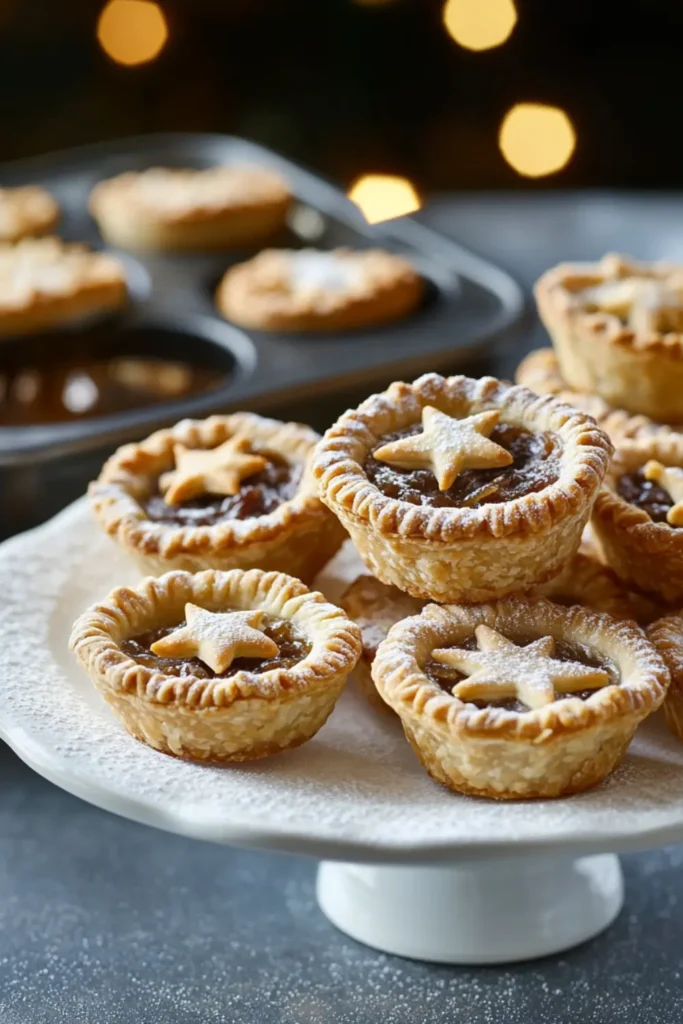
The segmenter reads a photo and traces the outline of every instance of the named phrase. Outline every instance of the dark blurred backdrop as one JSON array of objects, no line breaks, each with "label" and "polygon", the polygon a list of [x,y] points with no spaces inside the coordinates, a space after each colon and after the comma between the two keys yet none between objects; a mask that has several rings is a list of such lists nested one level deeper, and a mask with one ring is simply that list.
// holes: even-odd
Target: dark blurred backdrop
[{"label": "dark blurred backdrop", "polygon": [[[576,132],[576,150],[563,170],[531,182],[547,186],[678,186],[683,179],[683,133],[678,131],[683,3],[675,0],[516,0],[517,22],[505,43],[476,53],[455,42],[444,23],[443,0],[159,0],[169,35],[155,59],[128,67],[107,56],[96,35],[105,3],[98,0],[0,0],[0,160],[107,138],[160,130],[200,130],[237,133],[259,140],[345,184],[370,170],[404,175],[424,193],[448,189],[524,188],[531,184],[505,161],[497,139],[505,113],[518,102],[547,103],[566,112]],[[156,31],[137,22],[136,0],[109,0],[121,5],[109,22],[109,45],[125,53],[154,43],[133,36]],[[492,24],[498,16],[494,0],[469,0],[479,8],[469,13],[455,1],[450,11],[457,30],[474,18]]]}]

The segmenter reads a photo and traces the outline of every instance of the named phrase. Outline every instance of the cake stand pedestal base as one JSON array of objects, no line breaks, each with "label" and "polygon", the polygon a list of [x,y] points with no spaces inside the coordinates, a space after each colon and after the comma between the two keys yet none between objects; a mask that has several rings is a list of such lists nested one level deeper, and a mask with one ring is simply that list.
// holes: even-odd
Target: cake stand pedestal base
[{"label": "cake stand pedestal base", "polygon": [[530,960],[567,949],[589,939],[611,925],[623,905],[623,879],[619,861],[613,853],[575,858],[551,856],[468,862],[458,866],[372,866],[323,861],[318,872],[317,895],[322,910],[334,925],[355,939],[371,947],[400,956],[427,961],[467,965],[480,965]]}]

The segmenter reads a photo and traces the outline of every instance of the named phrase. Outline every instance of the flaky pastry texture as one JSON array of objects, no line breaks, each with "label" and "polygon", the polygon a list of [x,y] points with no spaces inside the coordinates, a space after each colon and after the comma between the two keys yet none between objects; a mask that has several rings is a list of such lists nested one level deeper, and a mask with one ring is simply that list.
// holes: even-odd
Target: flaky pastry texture
[{"label": "flaky pastry texture", "polygon": [[[670,675],[662,659],[634,622],[621,621],[574,606],[566,608],[543,599],[514,598],[478,606],[427,606],[421,614],[395,625],[378,649],[371,672],[381,697],[398,713],[411,746],[431,776],[454,791],[500,799],[555,797],[578,792],[601,782],[622,758],[638,724],[664,701]],[[430,679],[422,669],[435,649],[461,644],[482,623],[518,643],[544,637],[584,644],[611,659],[620,672],[620,683],[596,690],[585,700],[575,697],[557,700],[541,708],[522,712],[461,702]]]},{"label": "flaky pastry texture", "polygon": [[[429,373],[411,384],[395,383],[384,393],[371,396],[356,409],[345,413],[321,440],[312,462],[321,497],[348,530],[370,572],[384,583],[392,584],[415,597],[437,601],[480,602],[520,591],[551,578],[574,556],[613,449],[608,438],[589,417],[549,396],[539,397],[522,387],[506,385],[490,377],[477,380],[461,376],[446,378]],[[512,500],[469,508],[447,508],[413,504],[387,497],[369,481],[362,464],[385,435],[419,422],[425,404],[457,417],[492,409],[500,410],[500,422],[555,435],[560,451],[558,480],[542,489]]]},{"label": "flaky pastry texture", "polygon": [[[161,751],[194,760],[242,761],[262,757],[304,743],[325,723],[361,650],[360,632],[341,610],[326,602],[321,594],[309,591],[300,581],[281,573],[254,570],[198,573],[171,572],[161,577],[144,579],[136,588],[118,587],[75,622],[69,647],[101,693],[136,738]],[[227,678],[199,678],[192,676],[170,676],[142,665],[120,650],[123,639],[182,621],[188,601],[210,611],[261,609],[267,615],[291,621],[308,639],[312,646],[308,655],[294,667],[276,669],[257,674],[243,670]]]},{"label": "flaky pastry texture", "polygon": [[130,555],[142,571],[157,575],[174,568],[196,572],[208,568],[258,568],[282,571],[309,582],[338,549],[346,535],[344,529],[318,498],[308,470],[304,469],[296,495],[267,514],[242,520],[230,520],[200,527],[150,521],[142,504],[161,474],[173,469],[175,444],[181,444],[189,448],[214,448],[236,434],[247,434],[261,449],[270,450],[294,464],[305,466],[319,437],[312,429],[296,423],[285,423],[248,413],[212,416],[203,421],[183,420],[174,427],[157,431],[142,442],[123,446],[108,460],[97,480],[89,488],[91,504],[100,526]]},{"label": "flaky pastry texture", "polygon": [[656,523],[645,510],[626,501],[616,490],[621,475],[641,469],[651,458],[669,466],[683,466],[683,435],[672,432],[664,435],[624,442],[618,447],[593,510],[591,525],[607,563],[627,585],[667,604],[683,601],[683,530],[671,527],[668,523]]},{"label": "flaky pastry texture", "polygon": [[[625,257],[609,254],[598,263],[562,264],[546,272],[535,285],[535,295],[539,314],[553,342],[562,375],[570,388],[582,393],[597,394],[613,407],[649,417],[662,423],[683,423],[683,266],[664,263],[639,264]],[[621,309],[615,285],[620,286],[624,295]],[[635,294],[629,295],[630,284]]]}]

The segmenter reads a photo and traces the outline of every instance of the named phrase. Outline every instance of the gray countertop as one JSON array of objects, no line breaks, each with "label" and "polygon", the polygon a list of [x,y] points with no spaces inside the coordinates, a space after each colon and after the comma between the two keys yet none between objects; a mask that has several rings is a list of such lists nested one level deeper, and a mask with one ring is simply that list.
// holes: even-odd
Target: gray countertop
[{"label": "gray countertop", "polygon": [[[45,783],[0,744],[0,1024],[371,1024],[448,1024],[461,1020],[471,1024],[624,1024],[677,1024],[683,1017],[683,846],[624,857],[627,886],[626,908],[614,926],[600,938],[561,956],[514,967],[475,969],[436,967],[405,961],[368,950],[337,932],[318,911],[314,895],[315,864],[309,860],[205,845],[149,829],[101,812]],[[549,194],[481,196],[436,201],[423,217],[431,224],[505,266],[526,286],[556,258],[592,258],[609,249],[670,258],[683,256],[683,232],[676,233],[679,198]],[[487,368],[509,375],[520,354],[544,340],[538,329]]]}]

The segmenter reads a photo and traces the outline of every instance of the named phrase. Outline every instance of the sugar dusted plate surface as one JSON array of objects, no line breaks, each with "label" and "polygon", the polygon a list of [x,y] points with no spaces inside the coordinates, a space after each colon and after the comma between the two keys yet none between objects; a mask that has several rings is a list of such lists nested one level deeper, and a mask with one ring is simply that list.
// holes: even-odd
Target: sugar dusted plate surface
[{"label": "sugar dusted plate surface", "polygon": [[[331,719],[312,742],[297,750],[251,765],[223,768],[192,765],[156,752],[130,738],[74,661],[67,648],[72,620],[117,584],[136,582],[135,571],[92,521],[85,501],[79,501],[44,526],[7,542],[0,549],[0,735],[40,774],[84,799],[119,814],[171,831],[213,841],[350,859],[384,861],[452,860],[554,849],[567,854],[652,845],[683,839],[683,746],[669,735],[658,715],[641,729],[620,769],[596,791],[563,800],[502,805],[451,794],[428,779],[405,742],[398,722],[373,710],[349,685]],[[347,545],[326,570],[318,583],[332,600],[362,568],[354,551]]]}]

